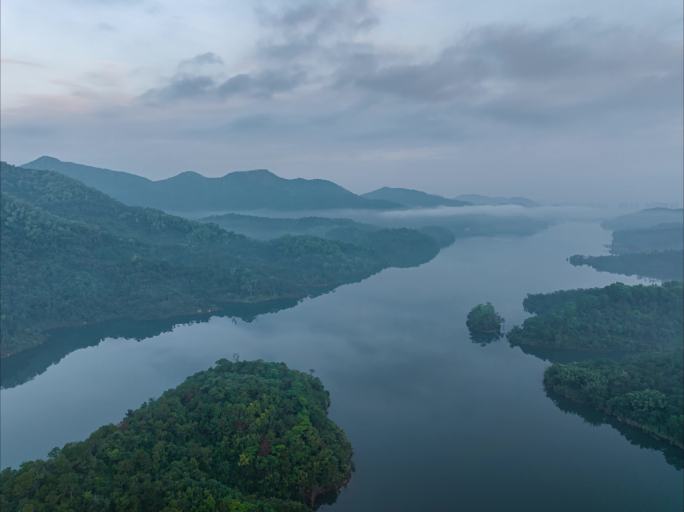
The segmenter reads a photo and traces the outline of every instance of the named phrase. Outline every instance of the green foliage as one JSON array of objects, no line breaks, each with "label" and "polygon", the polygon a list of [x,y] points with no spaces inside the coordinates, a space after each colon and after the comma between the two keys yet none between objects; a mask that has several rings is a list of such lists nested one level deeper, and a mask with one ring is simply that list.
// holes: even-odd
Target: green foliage
[{"label": "green foliage", "polygon": [[683,290],[681,282],[671,282],[661,285],[643,286],[628,286],[618,283],[602,288],[562,291],[546,294],[528,295],[524,302],[525,310],[536,315],[525,320],[521,327],[516,327],[507,335],[511,344],[525,347],[567,350],[604,351],[665,350],[680,346],[684,338],[683,323]]},{"label": "green foliage", "polygon": [[555,363],[545,371],[544,384],[548,390],[574,401],[584,403],[617,419],[677,446],[684,449],[684,375],[681,349],[673,352],[651,353],[616,361],[590,361],[562,364]]},{"label": "green foliage", "polygon": [[51,452],[49,459],[24,463],[19,470],[6,469],[0,475],[0,504],[3,511],[158,512],[234,512],[243,511],[278,512],[311,510],[325,493],[335,493],[348,482],[352,472],[351,447],[343,431],[326,417],[330,398],[317,378],[288,369],[284,364],[257,362],[229,362],[221,359],[213,368],[190,377],[178,387],[132,411],[117,425],[104,426],[93,433],[87,440],[68,444]]},{"label": "green foliage", "polygon": [[484,343],[500,338],[502,335],[503,318],[497,313],[494,307],[491,303],[487,302],[486,304],[478,304],[468,313],[466,323],[472,339],[479,342]]},{"label": "green foliage", "polygon": [[341,284],[362,279],[390,265],[423,262],[433,257],[440,250],[430,237],[410,230],[391,230],[364,245],[304,236],[283,238],[265,242],[230,233],[215,225],[191,221],[155,210],[126,206],[93,189],[57,173],[18,168],[2,163],[0,169],[2,192],[1,261],[0,270],[2,357],[11,355],[43,342],[51,329],[97,323],[117,319],[158,319],[191,314],[204,314],[222,310],[228,304],[302,298],[327,291]]}]

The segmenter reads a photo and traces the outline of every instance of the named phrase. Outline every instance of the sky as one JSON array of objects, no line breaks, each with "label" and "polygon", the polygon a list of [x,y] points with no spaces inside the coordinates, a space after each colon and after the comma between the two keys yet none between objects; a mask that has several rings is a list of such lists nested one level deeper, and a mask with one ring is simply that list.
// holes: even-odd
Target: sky
[{"label": "sky", "polygon": [[681,0],[361,0],[192,0],[2,0],[1,11],[0,153],[3,160],[19,165],[42,155],[108,168],[126,170],[158,180],[190,169],[212,177],[241,169],[267,168],[283,177],[329,178],[358,193],[384,186],[412,187],[449,196],[466,193],[528,196],[545,202],[595,204],[681,204],[683,187],[683,21]]}]

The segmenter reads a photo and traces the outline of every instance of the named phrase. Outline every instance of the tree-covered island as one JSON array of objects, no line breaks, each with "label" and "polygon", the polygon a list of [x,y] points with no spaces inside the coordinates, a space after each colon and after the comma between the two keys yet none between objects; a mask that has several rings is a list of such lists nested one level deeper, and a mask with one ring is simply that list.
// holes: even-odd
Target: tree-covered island
[{"label": "tree-covered island", "polygon": [[467,317],[466,324],[470,332],[471,339],[476,342],[485,343],[499,339],[502,335],[503,318],[497,313],[494,307],[491,303],[487,302],[488,303],[476,305],[469,313]]},{"label": "tree-covered island", "polygon": [[0,473],[0,507],[3,511],[156,512],[305,512],[316,508],[323,499],[331,499],[349,481],[352,471],[352,448],[343,431],[328,418],[329,396],[317,378],[287,368],[283,363],[249,362],[231,362],[222,359],[213,368],[193,375],[177,387],[129,412],[119,424],[103,426],[84,441],[71,443],[52,451],[48,459],[26,462],[17,470],[8,468]]}]

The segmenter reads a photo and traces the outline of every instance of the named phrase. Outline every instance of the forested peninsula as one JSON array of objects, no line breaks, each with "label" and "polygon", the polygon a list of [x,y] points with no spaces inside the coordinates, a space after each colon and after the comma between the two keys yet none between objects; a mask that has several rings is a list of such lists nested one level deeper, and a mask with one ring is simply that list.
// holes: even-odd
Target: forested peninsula
[{"label": "forested peninsula", "polygon": [[554,364],[545,371],[544,383],[547,390],[573,401],[586,404],[616,419],[620,422],[638,429],[652,436],[684,449],[684,372],[682,366],[682,349],[670,352],[646,353],[619,360],[594,360],[562,364]]},{"label": "forested peninsula", "polygon": [[569,363],[554,363],[545,372],[544,383],[548,393],[586,405],[623,423],[679,448],[684,448],[684,374],[682,363],[684,339],[683,322],[683,286],[681,282],[669,282],[662,285],[645,285],[628,286],[618,283],[602,288],[561,291],[548,294],[529,295],[524,302],[525,311],[535,314],[508,334],[509,342],[533,353],[539,349],[560,353],[570,351],[584,352],[591,359]]},{"label": "forested peninsula", "polygon": [[226,231],[213,224],[191,221],[152,209],[127,206],[75,180],[54,172],[18,168],[2,162],[0,166],[2,219],[0,247],[2,341],[0,355],[6,357],[45,342],[51,330],[121,319],[162,319],[180,315],[216,313],[235,303],[255,303],[284,299],[297,299],[322,293],[342,284],[361,280],[389,266],[410,266],[428,261],[439,252],[443,240],[426,232],[401,228],[375,230],[373,236],[350,229],[336,240],[307,236],[286,236],[267,241],[258,241]]},{"label": "forested peninsula", "polygon": [[684,335],[682,316],[683,300],[682,282],[669,282],[662,285],[643,285],[629,286],[619,283],[600,288],[559,291],[547,294],[528,295],[523,304],[526,311],[535,315],[523,321],[522,326],[516,326],[507,334],[511,344],[530,349],[538,348],[558,350],[569,350],[593,352],[624,351],[667,350],[681,346]]},{"label": "forested peninsula", "polygon": [[222,359],[213,368],[193,375],[176,388],[126,414],[120,423],[101,427],[84,441],[71,443],[52,451],[48,459],[24,463],[19,470],[6,469],[0,473],[0,508],[4,511],[52,512],[60,510],[86,512],[208,512],[223,511],[302,512],[314,509],[323,501],[332,499],[352,475],[352,448],[343,431],[328,418],[329,397],[318,378],[288,369],[283,363],[249,362],[230,362]]}]

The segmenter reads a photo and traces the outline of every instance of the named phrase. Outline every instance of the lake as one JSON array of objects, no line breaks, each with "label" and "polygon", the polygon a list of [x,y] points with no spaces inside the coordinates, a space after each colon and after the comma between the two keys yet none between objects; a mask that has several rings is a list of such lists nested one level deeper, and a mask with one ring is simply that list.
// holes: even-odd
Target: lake
[{"label": "lake", "polygon": [[67,349],[29,380],[20,378],[1,391],[1,466],[16,466],[24,460],[45,456],[52,447],[83,438],[102,424],[119,421],[126,412],[222,358],[260,359],[286,362],[292,368],[315,372],[332,395],[331,417],[346,431],[354,447],[356,473],[335,504],[321,508],[326,511],[532,511],[681,511],[684,506],[682,472],[669,464],[660,450],[632,443],[614,427],[558,407],[545,393],[541,379],[548,362],[510,347],[505,339],[483,346],[471,342],[465,324],[466,314],[474,304],[490,300],[505,318],[507,329],[526,318],[521,304],[526,294],[572,288],[602,286],[617,281],[636,283],[638,279],[599,273],[587,267],[573,267],[565,261],[571,254],[603,254],[611,235],[592,222],[564,223],[529,237],[462,238],[424,266],[406,269],[388,269],[360,283],[343,286],[330,293],[248,321],[218,316],[203,322],[179,325],[149,337],[132,326],[130,335],[102,340],[93,332],[91,344],[80,339],[71,352]]}]

